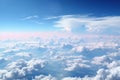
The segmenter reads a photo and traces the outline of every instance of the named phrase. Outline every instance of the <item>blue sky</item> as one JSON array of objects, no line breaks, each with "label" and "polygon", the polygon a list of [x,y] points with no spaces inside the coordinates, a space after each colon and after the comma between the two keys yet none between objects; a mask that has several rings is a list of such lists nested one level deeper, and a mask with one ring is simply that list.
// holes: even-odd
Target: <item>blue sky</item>
[{"label": "blue sky", "polygon": [[120,80],[120,0],[0,0],[0,80]]},{"label": "blue sky", "polygon": [[[62,18],[66,16],[67,15],[73,15],[68,18],[75,18],[76,20],[76,16],[78,18],[82,16],[88,16],[84,18],[86,18],[90,19],[94,17],[97,18],[101,17],[103,18],[107,16],[111,17],[116,16],[114,17],[118,16],[119,18],[120,10],[120,1],[118,0],[0,0],[0,32],[36,32],[43,31],[41,32],[48,31],[58,31],[59,29],[59,28],[55,26],[57,22],[60,22]],[[85,32],[85,27],[81,27],[76,31],[80,31]],[[52,19],[47,19],[50,18]],[[80,26],[82,25],[77,25]],[[75,28],[74,30],[76,30]]]}]

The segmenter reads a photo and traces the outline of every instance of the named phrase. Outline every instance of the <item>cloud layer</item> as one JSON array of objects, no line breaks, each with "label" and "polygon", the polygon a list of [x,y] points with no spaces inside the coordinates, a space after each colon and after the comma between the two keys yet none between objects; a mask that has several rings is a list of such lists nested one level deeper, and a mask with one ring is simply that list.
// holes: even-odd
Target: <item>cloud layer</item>
[{"label": "cloud layer", "polygon": [[120,78],[120,72],[119,74],[120,66],[120,58],[119,52],[120,54],[119,38],[114,38],[110,36],[104,36],[100,37],[92,36],[93,37],[88,36],[80,37],[72,38],[74,37],[64,38],[58,38],[46,39],[36,38],[25,40],[14,40],[2,41],[0,47],[0,64],[1,62],[0,69],[0,79],[3,80],[119,80]]}]

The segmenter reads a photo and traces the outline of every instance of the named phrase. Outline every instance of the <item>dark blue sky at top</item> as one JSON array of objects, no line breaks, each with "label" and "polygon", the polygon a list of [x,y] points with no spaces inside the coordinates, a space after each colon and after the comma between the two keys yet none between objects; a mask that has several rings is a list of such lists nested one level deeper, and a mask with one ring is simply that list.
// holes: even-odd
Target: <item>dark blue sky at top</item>
[{"label": "dark blue sky at top", "polygon": [[37,14],[42,17],[59,15],[76,14],[86,14],[91,13],[96,16],[113,15],[119,15],[120,13],[120,0],[0,0],[0,8],[1,16],[6,17],[4,16],[9,17],[15,17],[32,15]]},{"label": "dark blue sky at top", "polygon": [[[38,15],[40,19],[39,20],[40,22],[43,18],[52,16],[69,15],[85,15],[92,14],[92,16],[118,16],[120,13],[120,0],[0,0],[0,26],[1,30],[6,31],[7,29],[10,30],[10,28],[15,29],[13,30],[18,30],[19,28],[17,27],[23,27],[27,29],[29,25],[29,29],[33,30],[33,26],[39,26],[36,24],[30,23],[23,21],[20,20],[25,17],[34,15]],[[49,26],[50,26],[46,20],[46,25],[42,25],[40,26],[45,26],[49,29],[50,28],[46,26]]]}]

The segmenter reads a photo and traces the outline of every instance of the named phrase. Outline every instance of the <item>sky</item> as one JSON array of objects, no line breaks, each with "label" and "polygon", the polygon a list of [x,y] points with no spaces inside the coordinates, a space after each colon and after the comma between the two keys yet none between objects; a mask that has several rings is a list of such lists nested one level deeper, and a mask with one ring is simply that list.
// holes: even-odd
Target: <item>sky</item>
[{"label": "sky", "polygon": [[0,80],[120,80],[120,0],[0,0]]},{"label": "sky", "polygon": [[[61,31],[61,30],[69,32],[78,32],[85,34],[83,33],[88,33],[90,28],[86,27],[89,26],[94,23],[93,27],[98,27],[99,23],[101,26],[111,26],[111,25],[115,27],[117,26],[117,28],[115,28],[115,30],[110,27],[109,33],[105,31],[107,30],[103,30],[104,33],[118,34],[118,32],[117,30],[119,29],[118,25],[114,25],[116,24],[120,24],[119,23],[120,16],[119,18],[120,12],[120,1],[118,0],[0,0],[0,32],[46,32]],[[102,23],[108,23],[106,22],[110,23],[112,22],[114,23],[110,25],[108,24],[101,24]],[[73,24],[74,26],[76,28],[73,28]],[[99,32],[100,34],[102,33],[100,32]],[[90,24],[90,25],[86,25],[89,24]],[[83,20],[85,21],[82,21]],[[112,21],[113,20],[115,21]],[[74,23],[71,23],[72,22]],[[96,25],[95,24],[96,23]]]}]

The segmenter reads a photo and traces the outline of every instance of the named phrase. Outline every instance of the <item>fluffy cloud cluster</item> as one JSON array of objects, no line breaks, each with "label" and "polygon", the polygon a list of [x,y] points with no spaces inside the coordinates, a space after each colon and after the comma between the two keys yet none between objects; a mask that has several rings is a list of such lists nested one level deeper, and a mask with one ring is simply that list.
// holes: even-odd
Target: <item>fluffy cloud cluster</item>
[{"label": "fluffy cloud cluster", "polygon": [[108,35],[107,38],[103,37],[98,38],[96,37],[75,38],[67,38],[53,39],[43,40],[39,38],[36,38],[30,41],[31,40],[26,41],[22,40],[18,41],[12,41],[4,42],[3,40],[2,47],[0,44],[0,64],[1,62],[0,69],[0,80],[119,80],[120,78],[120,48],[120,44],[119,39],[113,38],[108,38]]},{"label": "fluffy cloud cluster", "polygon": [[76,77],[68,77],[61,79],[64,80],[119,80],[120,78],[120,67],[118,67],[120,66],[109,69],[104,70],[106,69],[99,69],[97,72],[96,76],[92,77],[85,76],[84,78]]},{"label": "fluffy cloud cluster", "polygon": [[5,70],[1,70],[0,76],[1,74],[0,79],[7,80],[22,79],[32,79],[32,77],[33,77],[40,72],[40,70],[44,67],[45,63],[44,61],[40,60],[33,59],[29,61],[21,60],[19,60],[15,62],[10,63],[6,66]]}]

